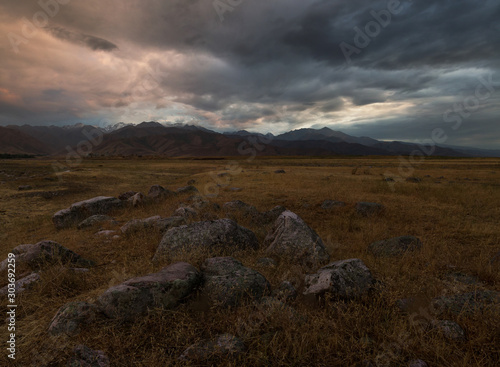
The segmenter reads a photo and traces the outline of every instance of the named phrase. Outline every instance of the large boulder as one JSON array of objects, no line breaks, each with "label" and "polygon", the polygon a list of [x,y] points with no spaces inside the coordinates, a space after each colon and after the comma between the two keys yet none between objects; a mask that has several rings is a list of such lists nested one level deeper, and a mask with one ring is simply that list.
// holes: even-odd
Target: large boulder
[{"label": "large boulder", "polygon": [[205,284],[202,293],[202,295],[211,301],[214,305],[224,307],[235,307],[245,300],[251,299],[258,300],[270,292],[270,285],[266,278],[258,272],[249,268],[245,267],[242,263],[231,257],[218,257],[208,259],[202,264],[202,269],[205,280]]},{"label": "large boulder", "polygon": [[182,361],[202,362],[214,358],[221,358],[236,357],[242,354],[245,350],[245,346],[242,340],[230,334],[224,334],[216,337],[217,338],[203,340],[187,348],[179,358]]},{"label": "large boulder", "polygon": [[366,216],[364,217],[374,216],[381,213],[384,209],[384,206],[380,204],[376,203],[366,202],[358,202],[355,207],[356,211],[359,215]]},{"label": "large boulder", "polygon": [[96,303],[101,311],[109,318],[114,318],[126,321],[135,319],[137,317],[144,314],[149,310],[154,308],[171,309],[175,308],[182,300],[192,293],[199,284],[201,280],[201,276],[197,269],[187,263],[179,262],[168,266],[156,273],[128,280],[119,285],[112,287],[107,290],[98,298]]},{"label": "large boulder", "polygon": [[265,237],[264,245],[267,246],[266,252],[272,256],[274,256],[308,266],[314,266],[329,261],[329,255],[325,247],[323,242],[316,232],[309,227],[299,216],[290,211],[284,211],[278,218],[269,234]]},{"label": "large boulder", "polygon": [[333,262],[318,270],[316,274],[306,275],[305,280],[305,288],[304,295],[314,294],[315,295],[322,295],[327,294],[338,299],[351,299],[358,298],[367,294],[374,286],[376,282],[370,271],[360,259],[349,259]]},{"label": "large boulder", "polygon": [[403,255],[407,252],[411,252],[419,250],[422,248],[422,242],[417,237],[411,236],[401,236],[393,238],[379,241],[370,244],[368,249],[372,253],[377,256],[398,256]]},{"label": "large boulder", "polygon": [[64,334],[72,336],[77,335],[81,330],[82,326],[90,324],[96,321],[98,310],[96,305],[85,302],[70,302],[61,307],[51,321],[48,330],[51,335],[57,335]]},{"label": "large boulder", "polygon": [[[67,248],[53,241],[42,241],[35,244],[25,244],[17,246],[10,252],[16,255],[16,265],[25,264],[33,269],[37,269],[46,264],[54,264],[58,263],[67,264],[73,264],[84,267],[96,265],[93,261],[84,259],[84,258]],[[0,265],[0,271],[3,271],[7,265],[7,258]]]},{"label": "large boulder", "polygon": [[93,215],[102,214],[106,214],[115,209],[122,207],[122,201],[117,198],[100,196],[73,204],[69,208],[61,210],[54,214],[52,219],[55,226],[58,229],[68,228]]},{"label": "large boulder", "polygon": [[109,367],[110,365],[109,359],[103,351],[99,350],[93,350],[84,345],[77,345],[73,350],[73,356],[68,360],[67,367]]},{"label": "large boulder", "polygon": [[155,261],[168,257],[180,252],[193,250],[197,248],[204,248],[213,251],[220,251],[226,249],[242,250],[251,249],[257,249],[259,245],[257,238],[253,232],[245,228],[240,226],[235,222],[229,219],[220,219],[213,221],[207,221],[197,222],[190,224],[169,229],[164,235],[158,247],[153,259]]}]

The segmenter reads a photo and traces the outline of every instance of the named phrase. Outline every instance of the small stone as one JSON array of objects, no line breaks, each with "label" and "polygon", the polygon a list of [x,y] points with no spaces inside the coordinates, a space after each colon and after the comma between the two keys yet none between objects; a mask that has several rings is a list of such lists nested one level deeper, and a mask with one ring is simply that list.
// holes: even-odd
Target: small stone
[{"label": "small stone", "polygon": [[415,359],[408,362],[408,367],[428,367],[428,364],[424,361],[420,359]]},{"label": "small stone", "polygon": [[364,202],[358,202],[356,205],[356,212],[361,215],[367,217],[376,215],[380,213],[384,210],[384,206],[380,204],[376,203]]},{"label": "small stone", "polygon": [[285,170],[281,169],[277,170],[275,170],[274,173],[277,174],[282,174],[286,173]]},{"label": "small stone", "polygon": [[401,256],[408,252],[413,252],[422,249],[422,242],[417,237],[411,236],[402,236],[389,239],[378,241],[373,243],[369,245],[368,250],[376,256]]},{"label": "small stone", "polygon": [[18,189],[20,191],[25,191],[34,189],[31,187],[33,186],[27,185],[22,185],[24,186],[19,186]]},{"label": "small stone", "polygon": [[77,345],[73,350],[73,356],[68,360],[67,367],[109,367],[110,365],[109,359],[103,351],[99,350],[93,350],[84,345]]},{"label": "small stone", "polygon": [[321,204],[321,208],[327,210],[339,207],[343,207],[346,205],[345,202],[330,200],[326,200]]},{"label": "small stone", "polygon": [[183,361],[195,361],[200,362],[208,360],[215,357],[222,358],[235,357],[241,355],[245,350],[245,346],[242,340],[230,334],[222,334],[213,339],[204,340],[192,345],[183,352],[179,359]]}]

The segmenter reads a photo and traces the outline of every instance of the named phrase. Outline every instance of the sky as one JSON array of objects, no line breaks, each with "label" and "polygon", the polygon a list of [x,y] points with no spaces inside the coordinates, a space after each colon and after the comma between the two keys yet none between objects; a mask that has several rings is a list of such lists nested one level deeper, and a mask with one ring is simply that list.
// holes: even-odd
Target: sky
[{"label": "sky", "polygon": [[68,125],[82,122],[102,127],[120,122],[133,123],[152,121],[195,124],[219,131],[240,130],[280,133],[294,129],[327,127],[357,136],[369,136],[376,139],[426,142],[500,149],[500,2],[496,0],[392,0],[378,1],[342,0],[147,0],[2,0],[0,7],[0,125]]}]

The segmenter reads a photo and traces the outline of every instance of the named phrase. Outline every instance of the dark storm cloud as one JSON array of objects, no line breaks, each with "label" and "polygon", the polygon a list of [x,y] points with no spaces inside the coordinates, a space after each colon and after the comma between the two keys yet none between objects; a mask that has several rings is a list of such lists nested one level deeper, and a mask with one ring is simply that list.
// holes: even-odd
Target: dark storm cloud
[{"label": "dark storm cloud", "polygon": [[[66,90],[62,95],[46,93],[42,100],[53,107],[64,96],[70,95],[79,101],[65,98],[61,110],[80,116],[85,109],[91,117],[105,113],[122,121],[151,113],[168,115],[172,108],[176,110],[169,120],[180,120],[179,109],[214,127],[228,129],[232,127],[279,131],[296,127],[330,125],[348,132],[380,138],[409,140],[428,135],[434,126],[443,125],[443,112],[474,93],[479,77],[500,79],[500,3],[496,0],[477,1],[469,0],[387,0],[381,1],[341,0],[260,0],[236,2],[218,1],[227,5],[223,14],[213,6],[217,2],[196,0],[104,1],[90,0],[60,5],[45,29],[68,46],[57,45],[57,53],[43,55],[50,40],[40,36],[20,45],[21,53],[13,55],[6,40],[0,41],[1,61],[5,69],[0,75],[7,91],[4,96],[19,95],[14,104],[18,109],[28,100],[35,100],[42,90]],[[500,110],[498,87],[468,119],[468,126],[482,126],[473,132],[466,125],[449,136],[465,143],[471,135],[480,144],[499,144],[499,128],[495,116]],[[22,18],[30,20],[41,9],[37,2],[11,2],[0,5],[5,25],[0,30],[22,35]],[[78,52],[78,61],[72,47],[85,46],[89,54]],[[47,105],[25,107],[29,110],[47,111]],[[16,73],[20,77],[15,82],[6,75]],[[341,43],[356,51],[347,54]],[[8,120],[17,118],[12,108]],[[0,110],[0,123],[7,119]],[[19,113],[19,123],[25,120]],[[40,78],[40,69],[46,77]],[[28,72],[29,67],[39,70]]]},{"label": "dark storm cloud", "polygon": [[102,38],[97,37],[77,32],[73,32],[68,30],[61,27],[52,27],[47,29],[52,35],[60,39],[77,44],[83,45],[93,50],[111,51],[118,48],[116,45],[109,41]]}]

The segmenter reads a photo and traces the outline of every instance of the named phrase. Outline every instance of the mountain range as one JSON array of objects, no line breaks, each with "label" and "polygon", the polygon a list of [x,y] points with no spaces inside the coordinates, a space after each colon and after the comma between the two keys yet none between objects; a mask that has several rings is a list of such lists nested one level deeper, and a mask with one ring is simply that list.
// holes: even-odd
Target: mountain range
[{"label": "mountain range", "polygon": [[[52,126],[10,125],[6,127],[0,127],[0,153],[13,154],[52,155],[64,155],[80,146],[90,147],[92,156],[110,156],[155,155],[173,157],[203,157],[234,156],[251,154],[272,156],[281,155],[299,156],[304,155],[314,156],[337,155],[407,155],[422,148],[417,144],[398,141],[382,141],[366,137],[355,137],[326,127],[319,129],[306,128],[294,130],[278,135],[249,132],[244,130],[220,133],[195,125],[163,125],[157,122],[144,122],[137,125],[121,123],[103,128],[80,124],[62,127]],[[500,157],[500,150],[487,150],[475,148],[439,145],[433,148],[432,155],[455,157]]]}]

